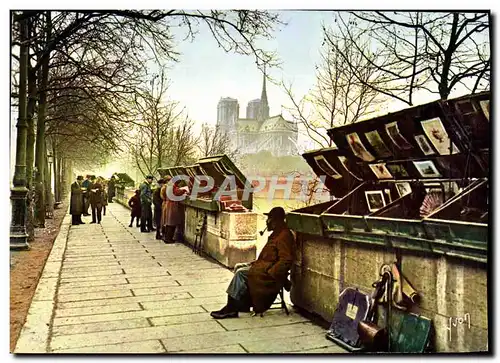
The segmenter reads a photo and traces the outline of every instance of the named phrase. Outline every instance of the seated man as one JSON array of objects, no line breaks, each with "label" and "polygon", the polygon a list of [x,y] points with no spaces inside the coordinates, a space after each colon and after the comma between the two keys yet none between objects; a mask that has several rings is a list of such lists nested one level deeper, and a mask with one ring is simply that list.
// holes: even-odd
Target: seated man
[{"label": "seated man", "polygon": [[246,266],[235,268],[235,274],[227,290],[228,296],[227,305],[220,310],[212,312],[211,316],[218,319],[238,317],[238,311],[248,311],[251,305],[255,313],[261,313],[269,309],[275,300],[280,290],[288,280],[287,277],[295,256],[294,238],[291,231],[287,228],[285,220],[285,211],[280,207],[275,207],[269,213],[265,213],[268,217],[266,222],[267,230],[273,231],[257,260]]}]

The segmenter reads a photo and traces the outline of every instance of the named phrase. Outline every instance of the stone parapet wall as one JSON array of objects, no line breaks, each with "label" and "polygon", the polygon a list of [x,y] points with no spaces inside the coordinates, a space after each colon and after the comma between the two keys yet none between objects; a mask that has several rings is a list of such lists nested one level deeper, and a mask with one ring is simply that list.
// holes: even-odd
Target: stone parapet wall
[{"label": "stone parapet wall", "polygon": [[191,245],[194,245],[197,224],[206,212],[207,218],[207,222],[206,231],[203,235],[202,240],[203,251],[227,267],[232,268],[236,263],[252,261],[256,259],[257,239],[257,213],[250,212],[244,213],[215,212],[207,211],[189,206],[185,206],[185,241]]},{"label": "stone parapet wall", "polygon": [[[421,296],[421,301],[418,306],[414,306],[412,311],[433,320],[434,334],[431,344],[433,350],[440,352],[474,352],[487,350],[488,332],[487,279],[487,265],[447,256],[427,255],[421,252],[401,251],[400,259],[402,272]],[[339,295],[346,287],[357,287],[361,292],[372,293],[372,283],[378,279],[381,264],[396,262],[396,250],[391,248],[330,239],[298,233],[297,237],[297,258],[292,271],[293,287],[291,293],[291,299],[294,304],[331,322],[338,302]],[[455,324],[457,318],[464,318],[465,314],[470,315],[470,329],[468,323]]]}]

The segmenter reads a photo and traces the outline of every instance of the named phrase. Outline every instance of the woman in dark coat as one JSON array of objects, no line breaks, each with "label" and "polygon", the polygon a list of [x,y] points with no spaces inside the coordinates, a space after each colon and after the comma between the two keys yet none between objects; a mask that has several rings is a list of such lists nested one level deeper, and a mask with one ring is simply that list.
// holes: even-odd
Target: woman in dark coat
[{"label": "woman in dark coat", "polygon": [[286,226],[284,209],[280,207],[276,207],[266,214],[268,218],[266,222],[267,229],[274,232],[269,237],[267,243],[261,252],[257,260],[251,263],[249,267],[235,268],[235,274],[227,290],[228,296],[228,303],[221,310],[212,312],[211,316],[218,319],[238,317],[238,311],[248,311],[250,304],[255,313],[261,313],[267,310],[272,305],[281,289],[287,280],[288,273],[292,266],[295,254],[295,242],[293,234]]},{"label": "woman in dark coat", "polygon": [[184,211],[179,201],[169,199],[168,195],[181,196],[187,193],[187,191],[178,187],[177,183],[171,183],[171,179],[168,175],[165,179],[166,184],[162,187],[160,195],[163,201],[162,208],[162,214],[161,223],[163,231],[164,243],[173,243],[173,240],[176,228],[182,223]]},{"label": "woman in dark coat", "polygon": [[83,176],[78,176],[76,181],[71,185],[70,213],[72,216],[72,225],[84,224],[81,219],[81,216],[83,212],[84,207],[82,191],[82,186]]},{"label": "woman in dark coat", "polygon": [[132,227],[133,225],[134,218],[136,218],[136,227],[140,227],[141,210],[140,195],[140,190],[136,190],[134,196],[132,196],[128,202],[128,204],[131,209],[131,221],[128,227]]}]

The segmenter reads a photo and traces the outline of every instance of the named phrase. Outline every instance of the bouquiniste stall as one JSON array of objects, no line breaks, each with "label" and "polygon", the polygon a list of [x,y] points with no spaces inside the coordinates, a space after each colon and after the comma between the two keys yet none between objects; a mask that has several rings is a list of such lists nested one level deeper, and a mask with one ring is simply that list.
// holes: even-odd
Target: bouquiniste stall
[{"label": "bouquiniste stall", "polygon": [[445,101],[438,101],[350,125],[331,129],[328,133],[336,147],[307,152],[303,156],[317,175],[326,175],[326,184],[334,198],[328,202],[296,210],[287,214],[287,224],[297,232],[297,259],[292,271],[293,288],[291,294],[292,303],[331,322],[341,292],[350,285],[368,293],[372,292],[372,283],[379,278],[380,265],[394,262],[420,296],[420,303],[409,305],[407,310],[432,319],[434,334],[431,341],[434,350],[454,352],[487,350],[488,329],[487,291],[489,185],[490,137],[489,111],[490,93],[486,92]]},{"label": "bouquiniste stall", "polygon": [[[189,166],[179,166],[157,170],[162,177],[169,175],[173,177],[177,175],[187,175],[190,179],[189,186],[191,190],[196,182],[203,187],[208,184],[198,176],[207,176],[212,178],[214,185],[210,190],[197,194],[196,198],[187,197],[182,203],[185,209],[184,237],[187,243],[198,246],[206,253],[224,265],[231,268],[237,263],[255,260],[256,256],[257,232],[257,213],[252,212],[253,193],[250,192],[247,198],[243,198],[245,185],[248,183],[245,177],[225,154],[200,159],[197,164]],[[225,195],[218,196],[218,192],[228,176],[234,177],[236,191],[233,196]],[[226,184],[227,188],[233,186]]]}]

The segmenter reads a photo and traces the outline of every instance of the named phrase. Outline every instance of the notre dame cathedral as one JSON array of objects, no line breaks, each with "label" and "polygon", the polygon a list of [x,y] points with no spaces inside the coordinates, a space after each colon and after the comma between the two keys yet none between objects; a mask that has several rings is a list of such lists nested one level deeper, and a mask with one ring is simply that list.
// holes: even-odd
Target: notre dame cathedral
[{"label": "notre dame cathedral", "polygon": [[261,151],[270,151],[274,156],[297,155],[297,149],[298,129],[296,123],[285,120],[281,114],[270,117],[266,88],[266,78],[264,73],[262,91],[260,99],[253,100],[248,103],[246,111],[246,118],[239,118],[239,105],[237,100],[232,98],[221,98],[218,104],[217,111],[217,126],[221,131],[226,132],[233,144],[232,146],[236,149],[239,154],[250,154],[257,153]]}]

